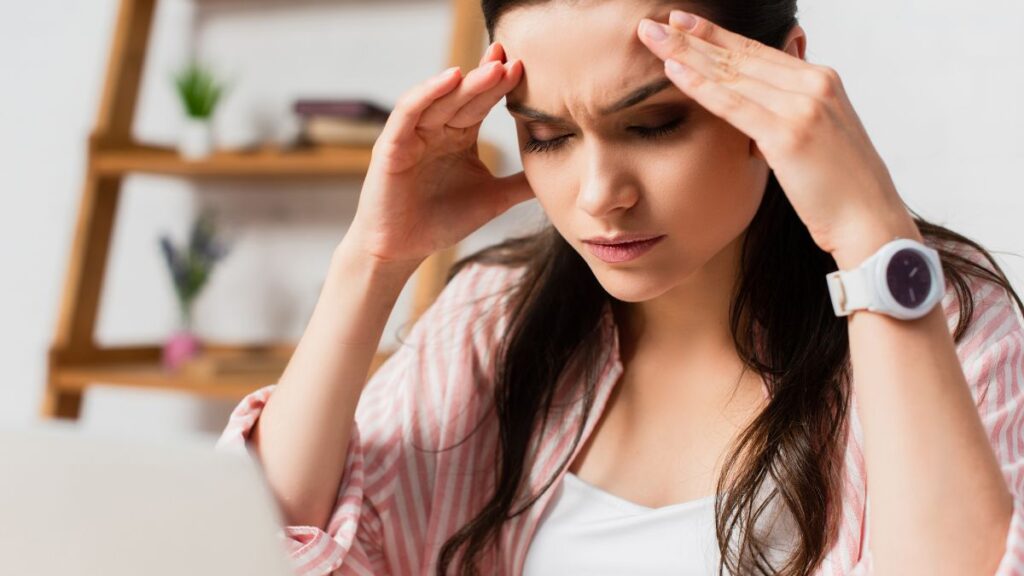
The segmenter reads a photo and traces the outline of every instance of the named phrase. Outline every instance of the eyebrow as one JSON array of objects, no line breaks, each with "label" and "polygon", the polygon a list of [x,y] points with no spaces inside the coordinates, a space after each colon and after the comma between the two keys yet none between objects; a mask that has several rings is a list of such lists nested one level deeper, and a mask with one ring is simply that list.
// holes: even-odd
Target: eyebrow
[{"label": "eyebrow", "polygon": [[[672,81],[666,77],[661,77],[636,89],[617,101],[598,111],[602,115],[609,115],[633,106],[673,85]],[[564,123],[563,119],[548,113],[530,107],[520,103],[507,103],[506,107],[509,111],[538,121],[552,123]]]}]

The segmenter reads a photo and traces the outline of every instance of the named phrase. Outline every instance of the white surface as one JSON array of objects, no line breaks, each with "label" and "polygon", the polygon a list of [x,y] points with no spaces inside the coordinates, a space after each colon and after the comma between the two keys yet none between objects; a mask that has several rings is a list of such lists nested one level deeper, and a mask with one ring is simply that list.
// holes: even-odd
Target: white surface
[{"label": "white surface", "polygon": [[0,428],[0,459],[4,468],[0,485],[0,573],[40,576],[138,576],[179,576],[187,574],[244,574],[254,576],[288,576],[291,572],[284,543],[278,536],[280,519],[270,492],[253,460],[239,454],[213,451],[204,438],[157,441],[81,432],[75,426],[51,424]]},{"label": "white surface", "polygon": [[[906,199],[919,213],[979,240],[993,250],[1024,253],[1019,219],[1024,212],[1019,170],[1024,160],[1024,75],[1018,74],[1024,41],[1018,29],[1024,18],[1024,3],[1005,0],[977,5],[941,0],[896,3],[871,0],[862,3],[802,2],[801,20],[809,35],[809,60],[837,67],[853,102]],[[86,137],[95,118],[116,6],[115,0],[0,2],[0,68],[5,72],[0,104],[0,185],[6,205],[0,212],[3,279],[0,290],[0,352],[5,384],[0,387],[0,421],[29,421],[37,414],[83,175]],[[236,250],[215,274],[196,308],[198,331],[211,339],[246,341],[298,338],[315,302],[329,256],[355,210],[359,181],[315,180],[291,183],[283,194],[270,182],[201,182],[149,176],[127,178],[102,301],[99,336],[103,343],[157,342],[175,328],[175,302],[157,249],[156,236],[165,229],[180,239],[198,202],[226,208],[225,230],[236,240]],[[448,32],[448,2],[203,1],[161,0],[141,96],[136,133],[145,140],[174,144],[182,115],[167,79],[193,47],[236,82],[216,118],[225,141],[254,126],[270,135],[281,129],[279,118],[290,97],[356,92],[393,101],[412,84],[446,67],[444,38]],[[175,434],[190,430],[218,433],[233,403],[205,401],[172,394],[100,388],[87,395],[83,425],[125,433]],[[519,218],[538,216],[532,201],[469,238],[467,251],[525,229]],[[503,146],[510,172],[519,169],[513,122],[501,108],[484,123],[483,136]],[[388,344],[407,315],[408,290],[383,337]],[[1024,285],[1024,258],[1001,257],[1019,288]]]}]

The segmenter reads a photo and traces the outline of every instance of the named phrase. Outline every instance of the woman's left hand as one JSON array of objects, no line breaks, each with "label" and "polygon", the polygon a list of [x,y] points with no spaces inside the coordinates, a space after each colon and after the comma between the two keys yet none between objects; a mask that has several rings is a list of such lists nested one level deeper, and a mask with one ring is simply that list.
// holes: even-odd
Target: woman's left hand
[{"label": "woman's left hand", "polygon": [[[697,103],[750,137],[771,169],[797,213],[819,247],[833,255],[841,269],[852,268],[896,235],[921,240],[918,230],[896,190],[892,178],[849,101],[837,72],[829,67],[812,64],[790,54],[725,29],[700,16],[673,9],[669,26],[644,18],[639,27],[640,40],[665,63],[666,76]],[[666,33],[661,40],[654,39],[645,32],[649,27],[659,27]],[[674,62],[684,65],[680,70],[673,67]]]}]

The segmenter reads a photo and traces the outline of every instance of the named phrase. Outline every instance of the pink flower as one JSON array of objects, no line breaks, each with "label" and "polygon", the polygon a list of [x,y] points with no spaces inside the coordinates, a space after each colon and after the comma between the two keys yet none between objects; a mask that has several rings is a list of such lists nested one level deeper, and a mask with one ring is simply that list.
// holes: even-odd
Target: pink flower
[{"label": "pink flower", "polygon": [[165,368],[171,371],[175,371],[187,360],[199,354],[202,348],[202,342],[193,334],[186,331],[179,331],[172,335],[164,344],[162,361]]}]

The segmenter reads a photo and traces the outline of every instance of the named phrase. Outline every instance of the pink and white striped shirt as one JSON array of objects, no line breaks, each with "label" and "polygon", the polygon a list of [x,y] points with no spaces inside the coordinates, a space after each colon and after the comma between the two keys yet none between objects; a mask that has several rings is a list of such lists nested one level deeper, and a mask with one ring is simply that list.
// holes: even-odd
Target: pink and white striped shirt
[{"label": "pink and white striped shirt", "polygon": [[[492,413],[467,441],[452,449],[434,452],[420,448],[446,448],[461,442],[491,406],[492,356],[506,327],[509,309],[503,291],[522,270],[475,263],[461,270],[413,327],[406,342],[370,378],[358,404],[336,507],[325,531],[313,526],[285,526],[280,533],[298,575],[434,575],[437,553],[448,537],[474,517],[489,496],[494,482],[490,460],[497,448],[497,420]],[[1024,576],[1024,330],[1007,293],[994,284],[972,279],[977,311],[974,323],[956,349],[976,403],[985,385],[991,386],[978,410],[1016,503],[998,576]],[[816,574],[863,576],[872,574],[872,556],[866,528],[871,507],[866,495],[862,432],[853,396],[849,413],[851,428],[846,453],[841,535]],[[556,395],[549,426],[537,435],[527,459],[528,483],[534,494],[568,455],[583,403]],[[555,484],[527,511],[502,527],[499,554],[489,556],[494,574],[520,575],[528,546],[554,490]],[[618,335],[609,305],[600,321],[604,346],[597,395],[577,450],[584,445],[623,369],[618,353]],[[216,448],[248,453],[247,437],[276,384],[248,394],[233,411]],[[959,315],[951,286],[942,302],[951,332]]]}]

